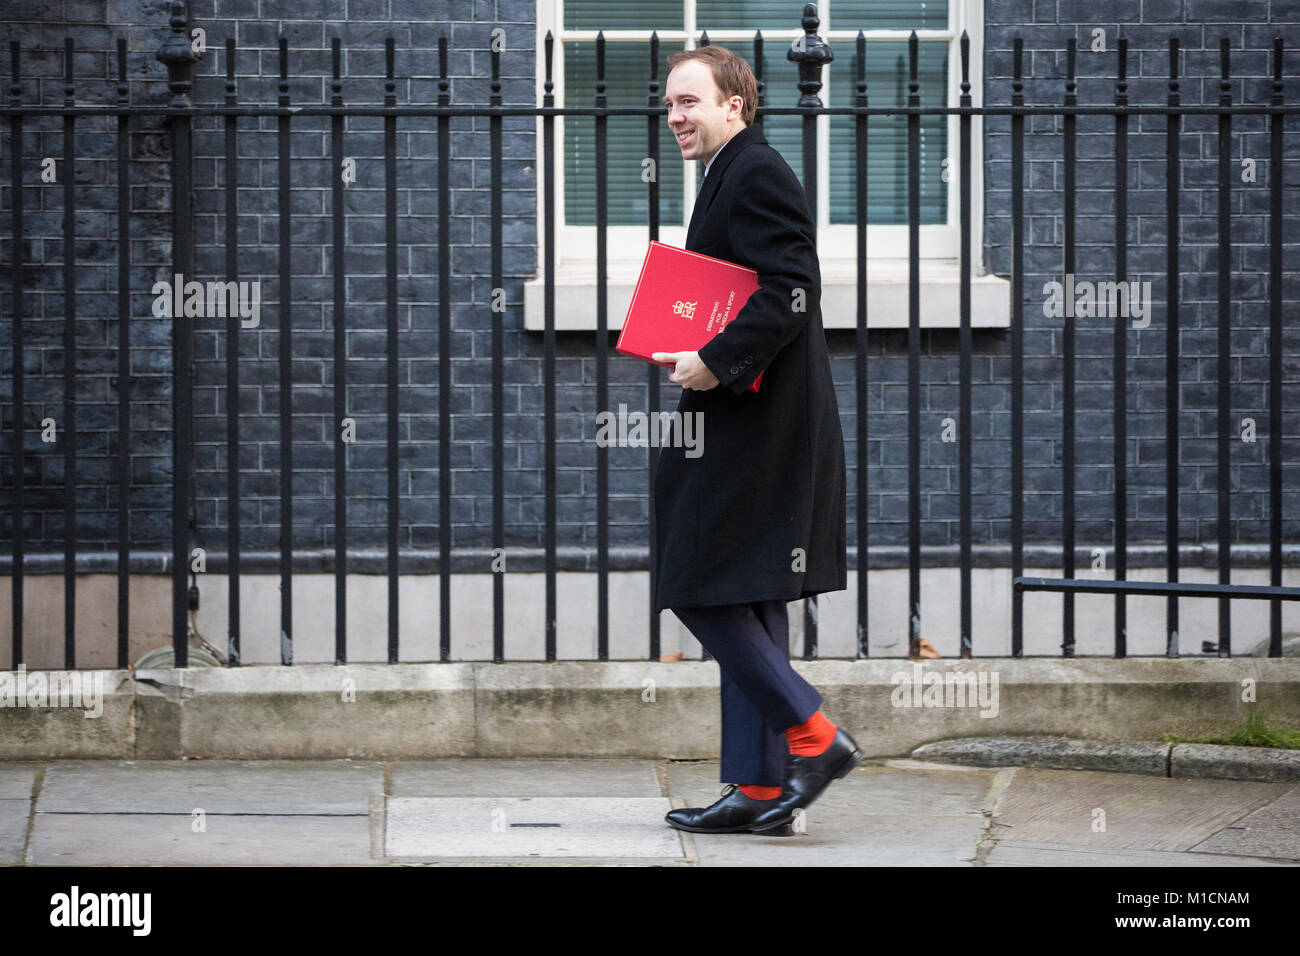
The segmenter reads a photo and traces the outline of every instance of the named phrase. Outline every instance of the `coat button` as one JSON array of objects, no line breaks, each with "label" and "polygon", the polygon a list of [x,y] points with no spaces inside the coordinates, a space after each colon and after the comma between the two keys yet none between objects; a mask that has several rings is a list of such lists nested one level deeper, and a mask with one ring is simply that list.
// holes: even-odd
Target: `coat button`
[{"label": "coat button", "polygon": [[740,370],[737,366],[733,366],[729,369],[731,374],[739,374]]}]

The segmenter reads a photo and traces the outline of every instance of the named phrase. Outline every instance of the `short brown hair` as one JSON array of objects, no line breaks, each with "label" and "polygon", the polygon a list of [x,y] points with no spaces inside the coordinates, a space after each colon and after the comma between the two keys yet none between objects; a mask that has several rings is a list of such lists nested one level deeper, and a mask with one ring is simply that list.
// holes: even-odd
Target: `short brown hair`
[{"label": "short brown hair", "polygon": [[743,101],[741,119],[746,126],[752,125],[755,118],[757,98],[757,84],[755,76],[748,62],[725,47],[711,44],[692,49],[675,52],[668,57],[669,70],[688,60],[700,60],[709,65],[722,102],[737,94]]}]

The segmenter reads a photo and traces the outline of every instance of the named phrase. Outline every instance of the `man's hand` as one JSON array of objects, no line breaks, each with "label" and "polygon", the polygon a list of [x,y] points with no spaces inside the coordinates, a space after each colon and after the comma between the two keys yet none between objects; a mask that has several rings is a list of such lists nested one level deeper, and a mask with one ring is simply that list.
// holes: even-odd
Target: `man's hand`
[{"label": "man's hand", "polygon": [[652,354],[652,361],[676,363],[674,369],[669,377],[670,381],[677,382],[685,388],[704,391],[716,387],[720,382],[698,356],[698,351],[685,351],[681,352],[657,352]]}]

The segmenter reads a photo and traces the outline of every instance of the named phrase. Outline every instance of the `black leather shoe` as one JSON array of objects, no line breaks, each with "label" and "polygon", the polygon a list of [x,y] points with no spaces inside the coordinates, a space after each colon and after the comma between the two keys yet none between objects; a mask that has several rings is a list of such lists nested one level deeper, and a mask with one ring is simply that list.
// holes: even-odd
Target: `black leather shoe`
[{"label": "black leather shoe", "polygon": [[[664,818],[673,827],[690,832],[713,833],[750,832],[753,819],[765,810],[774,801],[770,800],[761,801],[749,798],[734,784],[727,784],[720,799],[707,808],[686,808],[670,810]],[[780,835],[784,829],[779,821],[769,828],[768,835]]]},{"label": "black leather shoe", "polygon": [[843,778],[863,760],[864,756],[851,736],[838,727],[834,739],[823,753],[815,756],[788,755],[782,793],[751,822],[753,832],[769,832],[790,825],[796,810],[810,806],[834,779]]}]

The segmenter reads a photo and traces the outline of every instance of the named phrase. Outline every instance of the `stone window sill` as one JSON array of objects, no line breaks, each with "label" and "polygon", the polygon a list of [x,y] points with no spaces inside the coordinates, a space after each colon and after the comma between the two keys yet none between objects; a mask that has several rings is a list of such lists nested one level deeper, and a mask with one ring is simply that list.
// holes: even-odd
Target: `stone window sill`
[{"label": "stone window sill", "polygon": [[[555,327],[557,331],[596,330],[596,273],[594,260],[558,262],[555,281]],[[904,259],[872,259],[867,262],[868,328],[908,328],[908,261]],[[920,325],[925,328],[955,328],[959,327],[960,273],[958,260],[923,260],[920,267]],[[857,327],[857,296],[856,260],[822,260],[822,320],[825,329],[849,329]],[[974,275],[971,280],[971,328],[1010,328],[1010,282],[996,275]],[[640,267],[640,262],[609,260],[607,287],[607,315],[609,330],[621,329]],[[541,276],[524,282],[524,329],[543,332],[545,283]]]}]

